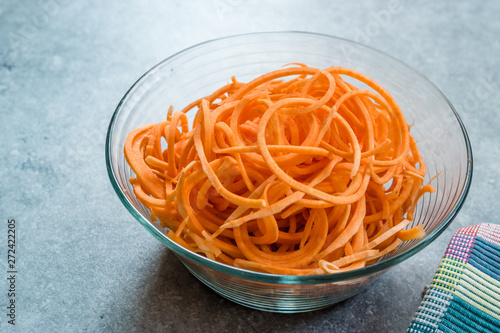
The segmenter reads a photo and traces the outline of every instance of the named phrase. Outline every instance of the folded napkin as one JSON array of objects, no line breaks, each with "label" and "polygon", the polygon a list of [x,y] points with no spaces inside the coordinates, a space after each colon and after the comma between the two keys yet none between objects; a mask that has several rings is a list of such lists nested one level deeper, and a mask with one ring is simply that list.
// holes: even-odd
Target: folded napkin
[{"label": "folded napkin", "polygon": [[454,235],[447,248],[440,265],[409,327],[408,332],[495,332],[500,333],[500,225],[490,224],[481,224],[462,228]]}]

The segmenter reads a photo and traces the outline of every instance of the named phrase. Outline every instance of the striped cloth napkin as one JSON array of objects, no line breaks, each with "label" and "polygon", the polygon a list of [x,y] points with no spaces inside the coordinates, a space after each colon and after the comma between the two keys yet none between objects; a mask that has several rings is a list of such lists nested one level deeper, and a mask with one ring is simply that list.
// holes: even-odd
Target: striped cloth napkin
[{"label": "striped cloth napkin", "polygon": [[490,224],[480,224],[460,229],[451,240],[430,286],[427,290],[407,332],[495,332],[500,333],[500,225]]}]

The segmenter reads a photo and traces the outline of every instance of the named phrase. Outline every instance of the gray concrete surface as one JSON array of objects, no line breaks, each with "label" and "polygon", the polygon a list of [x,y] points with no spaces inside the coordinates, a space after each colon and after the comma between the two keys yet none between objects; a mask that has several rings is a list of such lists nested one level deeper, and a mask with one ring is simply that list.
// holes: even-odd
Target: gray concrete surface
[{"label": "gray concrete surface", "polygon": [[[388,16],[392,1],[251,1],[239,0],[179,1],[127,1],[59,0],[25,1],[3,0],[0,6],[0,332],[404,332],[418,306],[422,289],[431,280],[451,235],[461,227],[482,222],[499,222],[498,203],[500,179],[499,148],[500,26],[498,1],[441,1],[404,2]],[[423,73],[441,89],[462,116],[472,141],[475,166],[473,184],[464,207],[449,229],[432,245],[380,278],[371,289],[330,308],[310,313],[291,315],[264,313],[242,307],[220,297],[196,280],[167,249],[132,218],[116,197],[109,182],[104,163],[104,146],[106,126],[120,98],[139,76],[162,59],[193,44],[221,36],[255,31],[302,30],[329,34],[360,41],[400,59]],[[16,326],[7,324],[7,219],[16,219],[17,241]]]}]

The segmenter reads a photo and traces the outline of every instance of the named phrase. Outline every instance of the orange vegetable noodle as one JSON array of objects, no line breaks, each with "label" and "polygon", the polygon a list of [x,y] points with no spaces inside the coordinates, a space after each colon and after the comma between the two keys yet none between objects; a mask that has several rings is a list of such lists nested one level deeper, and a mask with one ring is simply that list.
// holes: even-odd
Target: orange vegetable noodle
[{"label": "orange vegetable noodle", "polygon": [[[430,184],[423,184],[426,168],[403,114],[393,97],[381,86],[369,77],[348,68],[334,67],[319,70],[299,63],[260,76],[247,83],[238,82],[236,78],[210,95],[195,101],[179,112],[170,107],[164,121],[139,127],[128,135],[124,148],[125,157],[135,176],[130,180],[137,198],[150,210],[152,218],[168,229],[168,237],[183,247],[225,264],[260,272],[290,275],[331,274],[361,268],[396,250],[401,243],[426,236],[422,225],[405,230],[412,220],[418,199],[424,194],[435,192]],[[193,121],[188,119],[187,113],[195,115]]]}]

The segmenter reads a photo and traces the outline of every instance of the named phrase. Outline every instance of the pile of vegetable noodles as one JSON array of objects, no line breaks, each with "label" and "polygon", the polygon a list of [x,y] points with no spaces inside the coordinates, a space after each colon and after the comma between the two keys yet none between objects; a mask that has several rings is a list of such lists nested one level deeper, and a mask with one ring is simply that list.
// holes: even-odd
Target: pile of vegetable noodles
[{"label": "pile of vegetable noodles", "polygon": [[[232,82],[176,113],[170,106],[165,121],[137,128],[128,135],[124,148],[125,158],[136,176],[130,179],[135,195],[151,212],[151,217],[170,229],[167,236],[182,246],[219,262],[254,271],[290,275],[301,275],[333,273],[356,269],[375,263],[377,259],[395,250],[402,242],[426,235],[421,225],[405,230],[412,219],[417,201],[425,192],[434,192],[433,186],[423,184],[426,168],[402,113],[392,96],[371,78],[347,68],[331,67],[323,70],[298,64],[265,74],[248,83],[240,83],[233,77]],[[191,129],[186,113],[191,110],[196,113]],[[360,89],[346,81],[363,83],[372,89]]]}]

